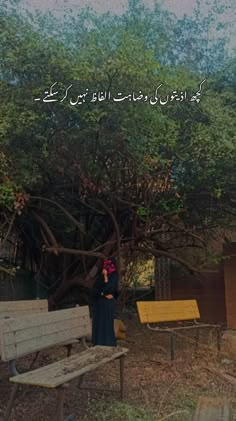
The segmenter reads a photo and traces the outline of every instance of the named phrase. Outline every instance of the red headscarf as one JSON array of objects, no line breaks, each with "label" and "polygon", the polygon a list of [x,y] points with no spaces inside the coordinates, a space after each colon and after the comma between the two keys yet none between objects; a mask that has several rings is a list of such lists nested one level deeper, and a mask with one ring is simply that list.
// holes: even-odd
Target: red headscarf
[{"label": "red headscarf", "polygon": [[116,271],[116,267],[112,260],[108,259],[104,261],[103,265],[103,269],[106,269],[108,273],[109,274],[110,274]]}]

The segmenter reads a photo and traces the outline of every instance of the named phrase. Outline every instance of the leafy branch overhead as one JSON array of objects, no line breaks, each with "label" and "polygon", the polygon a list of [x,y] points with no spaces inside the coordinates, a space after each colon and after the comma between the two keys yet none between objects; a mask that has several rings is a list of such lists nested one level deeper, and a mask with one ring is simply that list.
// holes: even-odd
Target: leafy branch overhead
[{"label": "leafy branch overhead", "polygon": [[[98,17],[92,10],[85,10],[78,16],[67,15],[64,28],[50,16],[21,14],[7,3],[3,2],[0,18],[0,50],[1,54],[0,75],[1,98],[0,109],[0,217],[1,231],[6,242],[14,229],[23,241],[26,255],[35,263],[36,270],[59,273],[59,282],[53,296],[56,302],[74,285],[91,286],[104,256],[115,254],[129,261],[139,255],[168,256],[192,271],[203,271],[203,266],[197,266],[188,260],[183,252],[188,247],[204,249],[209,236],[217,230],[235,230],[236,200],[235,83],[236,61],[225,48],[226,40],[220,31],[215,40],[204,38],[209,29],[215,27],[220,11],[216,5],[208,20],[199,15],[201,8],[197,7],[194,23],[189,19],[178,20],[157,6],[152,12],[139,2],[130,3],[128,11],[120,17],[108,14]],[[106,90],[126,93],[143,91],[152,96],[157,86],[163,82],[162,95],[177,89],[195,93],[203,77],[207,77],[200,103],[173,103],[162,107],[139,102],[110,103],[106,101],[94,104],[88,103],[72,107],[68,102],[49,103],[35,102],[34,98],[38,97],[56,81],[58,89],[63,96],[71,82],[74,90],[69,93],[74,99],[88,88],[92,92]],[[53,20],[54,33],[50,32]]]}]

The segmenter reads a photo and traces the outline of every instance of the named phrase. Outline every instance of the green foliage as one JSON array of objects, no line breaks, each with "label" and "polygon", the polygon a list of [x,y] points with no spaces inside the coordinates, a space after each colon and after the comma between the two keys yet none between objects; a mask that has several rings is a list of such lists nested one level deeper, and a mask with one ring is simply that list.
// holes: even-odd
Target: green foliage
[{"label": "green foliage", "polygon": [[5,183],[1,185],[0,186],[0,208],[5,206],[11,208],[13,207],[14,200],[15,196],[15,194],[13,186],[9,183]]},{"label": "green foliage", "polygon": [[90,420],[91,415],[94,421],[101,421],[99,420],[108,421],[112,420],[117,421],[125,420],[128,421],[134,421],[138,420],[147,421],[154,421],[155,417],[149,411],[144,409],[140,409],[128,403],[114,402],[109,402],[109,404],[100,403],[92,400],[91,409],[88,414],[83,419],[83,421]]},{"label": "green foliage", "polygon": [[[207,37],[210,29],[214,29],[217,22],[216,16],[222,13],[214,1],[214,8],[204,20],[200,13],[202,5],[198,2],[194,19],[184,18],[178,21],[156,5],[152,13],[140,2],[130,2],[127,13],[120,17],[115,17],[109,14],[99,17],[87,8],[77,17],[70,15],[64,26],[53,23],[53,15],[43,16],[37,13],[30,24],[28,15],[20,16],[12,4],[12,9],[7,8],[4,1],[0,18],[0,52],[1,56],[0,73],[1,100],[0,145],[3,154],[0,160],[0,205],[12,207],[15,193],[19,191],[50,198],[69,208],[72,214],[86,225],[87,239],[77,238],[74,242],[75,246],[89,247],[103,225],[98,214],[81,208],[81,202],[93,207],[98,197],[111,204],[122,227],[124,219],[119,216],[125,206],[131,211],[150,229],[155,228],[156,217],[164,213],[186,211],[182,218],[183,222],[198,227],[212,224],[231,227],[235,220],[235,187],[236,183],[235,164],[236,151],[235,132],[235,59],[228,61],[225,78],[218,64],[225,64],[227,57],[225,46],[227,39],[221,36],[214,42]],[[71,106],[69,101],[50,103],[35,102],[34,97],[42,97],[55,81],[61,99],[69,85],[73,82],[73,91],[69,95],[73,100],[87,88],[92,92],[101,90],[105,91],[129,93],[141,91],[148,95],[154,95],[156,87],[163,83],[159,93],[164,97],[175,89],[186,91],[190,95],[195,93],[206,73],[208,77],[204,85],[200,103],[169,103],[165,106],[126,101],[121,103],[103,102]],[[72,244],[71,226],[65,226],[62,217],[54,218],[48,204],[44,209],[50,222],[64,237],[66,244]]]}]

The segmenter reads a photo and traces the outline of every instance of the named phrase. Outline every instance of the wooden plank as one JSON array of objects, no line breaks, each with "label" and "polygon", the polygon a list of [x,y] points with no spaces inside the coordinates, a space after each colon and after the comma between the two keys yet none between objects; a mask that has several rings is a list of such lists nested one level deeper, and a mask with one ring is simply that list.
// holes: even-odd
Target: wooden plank
[{"label": "wooden plank", "polygon": [[[42,317],[38,315],[17,319],[5,320],[1,327],[2,331],[1,339],[2,345],[2,359],[6,360],[30,353],[47,347],[52,346],[71,339],[82,337],[88,333],[88,329],[90,329],[90,324],[88,308],[86,310],[81,307],[77,309],[62,310],[46,314]],[[85,310],[87,313],[87,321],[84,315]]]},{"label": "wooden plank", "polygon": [[231,406],[226,402],[218,398],[212,398],[200,396],[198,402],[197,409],[193,421],[232,421],[233,419]]},{"label": "wooden plank", "polygon": [[[44,312],[42,313],[48,312],[48,301],[46,300],[37,299],[35,300],[29,300],[7,301],[0,301],[0,323],[1,325],[1,321],[7,318],[14,318],[23,317],[27,315],[39,313]],[[0,345],[0,356],[1,354],[1,343]]]},{"label": "wooden plank", "polygon": [[53,322],[57,322],[65,320],[70,319],[75,315],[85,316],[85,318],[88,314],[88,306],[82,306],[78,307],[64,310],[59,310],[46,313],[42,313],[36,314],[34,318],[31,315],[19,318],[18,319],[14,318],[4,320],[1,322],[1,326],[2,334],[12,330],[17,330],[24,329],[26,324],[29,327],[36,327],[41,325],[45,325],[49,324]]},{"label": "wooden plank", "polygon": [[[50,320],[50,316],[49,316],[46,324],[42,324],[35,326],[31,327],[26,324],[24,329],[21,328],[17,330],[11,330],[3,334],[5,338],[4,342],[6,346],[11,345],[15,345],[17,343],[23,342],[33,338],[35,339],[46,336],[56,333],[60,334],[66,330],[70,330],[77,327],[78,321],[83,324],[84,316],[78,316],[74,315],[70,318],[65,320],[54,321]],[[29,319],[32,320],[32,315]]]},{"label": "wooden plank", "polygon": [[51,388],[57,387],[90,371],[92,371],[101,366],[119,357],[128,353],[128,349],[119,347],[96,346],[80,353],[72,356],[38,369],[10,378],[10,381],[14,383],[26,384]]},{"label": "wooden plank", "polygon": [[48,301],[45,299],[36,299],[34,300],[27,300],[7,301],[0,301],[0,311],[3,310],[14,310],[15,308],[17,309],[32,308],[36,308],[43,309],[48,308]]},{"label": "wooden plank", "polygon": [[178,321],[199,319],[200,317],[198,306],[196,300],[173,300],[171,301],[141,301],[137,302],[137,306],[140,320],[141,323],[153,323],[173,321]]},{"label": "wooden plank", "polygon": [[8,317],[16,317],[20,316],[20,317],[25,315],[39,313],[48,311],[48,301],[46,300],[40,300],[35,299],[37,300],[30,300],[8,301],[0,301],[0,319]]},{"label": "wooden plank", "polygon": [[196,324],[195,323],[190,325],[185,325],[176,327],[172,327],[166,326],[168,327],[162,327],[158,326],[154,327],[149,324],[147,324],[148,328],[151,330],[159,332],[172,332],[180,330],[188,330],[200,328],[218,328],[222,327],[219,325],[199,323],[197,324]]},{"label": "wooden plank", "polygon": [[90,333],[91,325],[88,305],[76,308],[56,311],[54,312],[44,313],[27,316],[16,319],[11,318],[11,319],[2,320],[0,324],[1,357],[4,362],[22,356],[50,347],[58,345],[64,342],[68,342],[74,339],[78,339],[86,336]]},{"label": "wooden plank", "polygon": [[16,344],[11,345],[5,348],[1,346],[2,358],[3,361],[7,361],[18,358],[22,356],[42,350],[47,348],[66,343],[70,343],[71,339],[75,339],[83,337],[83,330],[80,325],[79,328],[75,330],[74,328],[69,330],[51,335],[47,337],[43,336],[43,337],[34,338],[24,342]]}]

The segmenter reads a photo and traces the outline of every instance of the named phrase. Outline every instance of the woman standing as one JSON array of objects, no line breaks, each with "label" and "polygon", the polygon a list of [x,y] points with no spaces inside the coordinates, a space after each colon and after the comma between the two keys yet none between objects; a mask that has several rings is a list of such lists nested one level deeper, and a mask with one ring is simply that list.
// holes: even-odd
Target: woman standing
[{"label": "woman standing", "polygon": [[92,341],[93,345],[116,346],[116,341],[114,329],[114,323],[115,301],[117,297],[118,293],[118,276],[115,259],[111,258],[104,261],[102,273],[98,278],[95,284],[94,289],[94,295],[92,329]]}]

